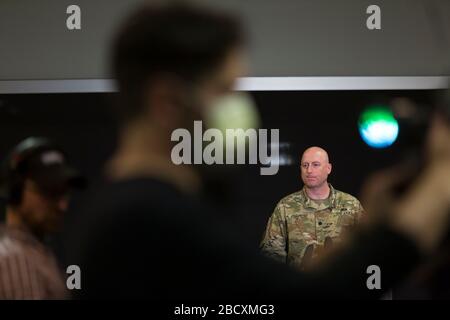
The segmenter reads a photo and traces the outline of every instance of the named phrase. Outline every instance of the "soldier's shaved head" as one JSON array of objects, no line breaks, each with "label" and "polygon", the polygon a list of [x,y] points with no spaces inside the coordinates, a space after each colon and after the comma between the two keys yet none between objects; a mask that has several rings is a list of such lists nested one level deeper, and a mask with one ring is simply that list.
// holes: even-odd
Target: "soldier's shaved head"
[{"label": "soldier's shaved head", "polygon": [[322,158],[324,162],[325,163],[329,163],[329,157],[327,151],[320,147],[316,146],[313,146],[308,148],[303,152],[302,159],[302,161],[306,154],[306,156],[315,155],[319,158]]},{"label": "soldier's shaved head", "polygon": [[314,189],[323,187],[327,188],[327,180],[328,176],[331,172],[332,167],[329,161],[329,157],[327,152],[322,148],[317,146],[313,146],[306,149],[303,153],[301,160],[301,176],[304,183],[307,188]]}]

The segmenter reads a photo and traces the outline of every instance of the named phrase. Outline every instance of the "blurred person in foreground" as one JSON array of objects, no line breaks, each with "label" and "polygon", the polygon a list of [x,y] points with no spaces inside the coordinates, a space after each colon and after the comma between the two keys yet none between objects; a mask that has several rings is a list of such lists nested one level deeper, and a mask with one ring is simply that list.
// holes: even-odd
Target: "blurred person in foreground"
[{"label": "blurred person in foreground", "polygon": [[[448,210],[450,206],[450,165],[448,153],[437,158],[431,156],[428,166],[410,192],[384,209],[386,216],[363,232],[357,234],[351,244],[306,275],[261,255],[256,247],[247,247],[226,221],[221,219],[203,203],[201,175],[195,166],[173,164],[170,157],[172,148],[171,133],[181,127],[192,129],[194,119],[203,120],[213,101],[232,90],[237,77],[243,75],[243,56],[244,42],[240,25],[234,18],[224,13],[183,5],[144,6],[128,18],[118,34],[113,48],[113,69],[118,83],[120,104],[118,110],[121,124],[117,149],[107,165],[103,184],[95,189],[77,216],[67,240],[68,264],[79,264],[82,274],[82,289],[76,292],[76,298],[143,298],[178,301],[254,298],[292,299],[311,298],[379,298],[382,293],[411,270],[421,257],[432,252],[447,229]],[[377,264],[382,270],[382,290],[367,290],[367,266]],[[378,178],[377,188],[385,190],[386,179]],[[448,127],[440,128],[449,138]],[[433,204],[428,204],[432,192]]]},{"label": "blurred person in foreground", "polygon": [[15,147],[6,161],[2,179],[2,191],[7,200],[6,215],[6,224],[0,227],[0,299],[63,299],[68,297],[64,281],[56,260],[50,248],[45,244],[46,238],[60,229],[63,216],[67,209],[71,188],[78,188],[84,185],[83,179],[73,168],[68,165],[66,157],[63,151],[45,138],[36,138],[32,137],[26,139]]}]

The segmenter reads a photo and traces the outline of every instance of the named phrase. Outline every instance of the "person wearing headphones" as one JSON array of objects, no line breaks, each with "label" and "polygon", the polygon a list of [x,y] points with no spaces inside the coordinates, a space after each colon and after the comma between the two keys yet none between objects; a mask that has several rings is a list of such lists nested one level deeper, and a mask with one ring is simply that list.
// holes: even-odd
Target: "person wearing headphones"
[{"label": "person wearing headphones", "polygon": [[68,197],[72,188],[81,188],[85,183],[84,179],[75,169],[68,165],[65,153],[50,141],[44,138],[29,137],[15,147],[6,161],[2,179],[2,194],[6,199],[6,220],[4,225],[0,225],[0,299],[63,299],[67,297],[66,287],[54,255],[45,244],[46,237],[59,229],[63,215],[68,206]]}]

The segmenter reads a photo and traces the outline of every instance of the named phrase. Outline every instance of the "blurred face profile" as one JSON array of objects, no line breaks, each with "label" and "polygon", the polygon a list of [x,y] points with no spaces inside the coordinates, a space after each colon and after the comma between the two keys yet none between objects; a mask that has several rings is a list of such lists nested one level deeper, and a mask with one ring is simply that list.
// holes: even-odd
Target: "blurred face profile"
[{"label": "blurred face profile", "polygon": [[189,106],[187,109],[181,109],[180,112],[188,112],[189,116],[182,117],[183,122],[190,121],[186,125],[192,125],[192,120],[205,120],[206,116],[216,101],[225,95],[231,93],[235,86],[237,78],[246,74],[246,67],[244,50],[240,48],[233,48],[227,53],[217,67],[210,72],[192,87],[185,88],[188,93],[185,97],[184,105]]},{"label": "blurred face profile", "polygon": [[324,150],[319,148],[314,147],[306,150],[303,155],[301,161],[301,174],[302,180],[306,187],[311,188],[318,188],[322,186],[327,183],[328,176],[331,172],[331,164],[329,163],[328,156]]},{"label": "blurred face profile", "polygon": [[57,231],[61,224],[64,212],[67,210],[68,204],[68,198],[66,193],[49,195],[41,191],[37,184],[30,180],[26,180],[23,191],[21,202],[18,207],[21,217],[25,223],[30,229],[44,233]]},{"label": "blurred face profile", "polygon": [[244,52],[241,48],[232,48],[225,56],[222,62],[214,72],[201,83],[201,87],[199,92],[203,107],[207,107],[212,105],[216,99],[232,91],[235,85],[237,78],[243,76],[246,72]]}]

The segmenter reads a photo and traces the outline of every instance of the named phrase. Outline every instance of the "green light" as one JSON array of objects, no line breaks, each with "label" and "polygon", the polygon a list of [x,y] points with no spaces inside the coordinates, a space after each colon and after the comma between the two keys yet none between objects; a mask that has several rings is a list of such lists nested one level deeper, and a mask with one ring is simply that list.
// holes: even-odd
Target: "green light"
[{"label": "green light", "polygon": [[393,114],[388,107],[381,105],[373,105],[368,108],[362,113],[358,122],[359,131],[362,138],[369,146],[376,148],[383,148],[388,147],[394,143],[398,137],[399,129],[398,123]]}]

